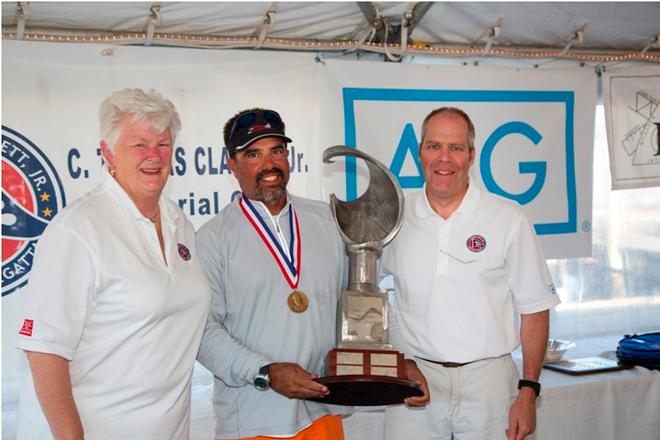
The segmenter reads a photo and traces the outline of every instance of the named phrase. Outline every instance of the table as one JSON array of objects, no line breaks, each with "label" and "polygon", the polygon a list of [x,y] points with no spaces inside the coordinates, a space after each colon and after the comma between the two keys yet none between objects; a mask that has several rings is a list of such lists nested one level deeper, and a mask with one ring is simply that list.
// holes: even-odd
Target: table
[{"label": "table", "polygon": [[[540,380],[543,386],[542,395],[538,402],[536,433],[527,439],[534,440],[575,440],[579,439],[618,440],[660,440],[660,371],[636,367],[628,370],[578,376],[543,369]],[[383,436],[383,423],[384,413],[381,408],[357,412],[344,420],[346,440],[381,440]],[[569,349],[563,358],[570,359],[599,355],[614,350],[621,336],[615,335],[576,341],[576,347]],[[521,357],[519,351],[513,354],[514,360],[521,371]],[[411,433],[410,439],[418,439]]]}]

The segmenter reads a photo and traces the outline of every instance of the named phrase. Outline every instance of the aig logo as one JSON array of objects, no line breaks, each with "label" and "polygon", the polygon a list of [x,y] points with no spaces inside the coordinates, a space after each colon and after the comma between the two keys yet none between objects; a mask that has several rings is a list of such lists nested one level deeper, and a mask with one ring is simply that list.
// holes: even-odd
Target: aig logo
[{"label": "aig logo", "polygon": [[[426,90],[347,88],[343,89],[345,121],[345,145],[363,147],[364,143],[391,145],[389,152],[367,150],[388,165],[403,189],[423,188],[424,180],[418,157],[418,147],[421,134],[414,129],[431,110],[444,106],[460,107],[469,114],[475,123],[477,134],[475,145],[477,157],[472,171],[478,173],[485,188],[492,193],[511,199],[535,212],[535,229],[538,235],[573,233],[577,232],[577,204],[574,141],[574,91]],[[398,134],[389,130],[388,135],[397,139],[376,139],[367,131],[379,121],[369,121],[369,114],[386,114],[378,106],[398,114],[409,108],[405,118],[416,122],[404,122]],[[346,157],[346,184],[348,201],[358,197],[356,158]],[[548,206],[553,206],[553,212],[548,212]]]}]

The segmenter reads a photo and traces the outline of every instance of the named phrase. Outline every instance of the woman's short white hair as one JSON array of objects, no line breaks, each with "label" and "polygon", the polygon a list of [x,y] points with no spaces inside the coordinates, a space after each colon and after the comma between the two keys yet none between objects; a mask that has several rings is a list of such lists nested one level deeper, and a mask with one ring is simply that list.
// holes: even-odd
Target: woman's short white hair
[{"label": "woman's short white hair", "polygon": [[173,145],[181,126],[180,118],[173,103],[153,89],[146,93],[142,89],[134,88],[127,88],[115,92],[101,103],[99,112],[101,136],[111,150],[114,151],[119,135],[119,127],[125,115],[131,115],[133,123],[149,122],[156,132],[160,133],[169,128],[171,132],[171,141]]}]

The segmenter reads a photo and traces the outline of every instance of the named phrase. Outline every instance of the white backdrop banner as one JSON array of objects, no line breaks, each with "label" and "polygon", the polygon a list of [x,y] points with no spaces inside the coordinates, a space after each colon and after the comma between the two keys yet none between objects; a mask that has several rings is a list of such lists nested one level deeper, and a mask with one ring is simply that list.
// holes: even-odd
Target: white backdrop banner
[{"label": "white backdrop banner", "polygon": [[609,69],[603,74],[603,97],[605,108],[612,185],[612,189],[621,189],[660,186],[660,67],[628,67],[627,68]]},{"label": "white backdrop banner", "polygon": [[[475,124],[477,157],[471,171],[471,180],[491,192],[516,201],[524,207],[540,238],[547,258],[584,257],[591,254],[592,163],[596,90],[595,75],[587,69],[543,71],[482,68],[360,63],[326,61],[321,81],[321,145],[344,144],[362,149],[388,166],[406,191],[420,189],[424,183],[417,155],[422,120],[431,110],[443,106],[459,107],[468,113]],[[346,160],[344,173],[338,165],[329,181],[336,188],[343,188],[348,199],[354,198],[366,188],[367,169],[356,164],[354,157]]]},{"label": "white backdrop banner", "polygon": [[62,208],[93,188],[100,180],[102,170],[99,149],[98,107],[101,101],[115,90],[128,87],[154,88],[173,101],[181,116],[182,129],[175,145],[172,174],[165,190],[166,196],[178,202],[197,229],[227,204],[238,187],[227,167],[227,157],[222,147],[222,128],[226,120],[239,110],[259,106],[276,108],[287,122],[287,133],[294,141],[290,146],[292,171],[290,188],[293,193],[314,198],[320,198],[321,163],[318,139],[318,67],[310,54],[297,54],[209,51],[184,49],[126,47],[2,41],[2,296],[3,379],[21,375],[25,368],[25,356],[13,347],[20,324],[21,288],[27,282],[37,240],[42,230]]},{"label": "white backdrop banner", "polygon": [[[103,171],[99,146],[98,108],[101,101],[115,90],[127,87],[154,88],[173,101],[181,116],[182,130],[175,144],[172,173],[165,192],[167,196],[176,201],[198,228],[227,204],[238,187],[227,166],[228,155],[223,147],[222,130],[225,121],[239,110],[257,106],[273,107],[281,112],[287,124],[287,132],[294,141],[290,147],[292,176],[291,189],[293,193],[320,198],[320,149],[317,132],[317,65],[309,55],[296,54],[285,56],[266,54],[257,61],[253,55],[245,52],[209,52],[197,50],[123,47],[112,48],[109,54],[104,46],[43,44],[3,42],[3,295],[26,281],[21,275],[30,267],[32,250],[26,237],[37,235],[40,229],[30,233],[22,226],[45,226],[64,204],[73,201],[97,184]],[[33,221],[29,224],[18,222],[10,229],[5,221],[7,210],[14,207],[14,216],[20,212]],[[13,259],[8,255],[10,250],[15,250]]]},{"label": "white backdrop banner", "polygon": [[[442,105],[462,106],[473,118],[477,128],[477,160],[473,168],[473,181],[489,190],[523,204],[537,230],[548,258],[584,256],[590,253],[592,143],[596,87],[592,71],[493,70],[478,67],[452,68],[405,64],[335,61],[315,62],[312,54],[129,47],[2,41],[2,250],[3,346],[14,347],[21,287],[26,283],[39,235],[55,215],[98,183],[102,170],[99,148],[98,105],[113,91],[127,87],[154,88],[173,101],[181,116],[183,128],[175,144],[172,174],[165,195],[177,201],[197,229],[227,204],[238,187],[228,169],[221,134],[224,122],[239,110],[257,106],[275,108],[284,118],[290,138],[291,190],[294,194],[326,200],[331,192],[350,200],[359,194],[366,171],[352,162],[322,165],[321,154],[326,147],[338,144],[358,146],[387,164],[407,191],[423,185],[416,157],[420,123],[427,112]],[[3,376],[15,374],[23,360],[10,348],[3,350]]]}]

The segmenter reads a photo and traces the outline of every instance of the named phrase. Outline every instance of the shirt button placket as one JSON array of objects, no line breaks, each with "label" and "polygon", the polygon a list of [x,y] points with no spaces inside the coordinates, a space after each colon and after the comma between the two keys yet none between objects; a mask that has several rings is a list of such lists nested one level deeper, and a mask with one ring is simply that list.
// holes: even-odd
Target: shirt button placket
[{"label": "shirt button placket", "polygon": [[[436,273],[439,275],[446,275],[448,272],[448,256],[445,254],[448,245],[448,226],[445,221],[438,225],[437,244],[439,250],[437,253],[437,269]],[[441,252],[440,250],[445,251],[445,252]]]},{"label": "shirt button placket", "polygon": [[[162,251],[161,250],[157,232],[156,225],[147,220],[146,231],[148,239],[152,244],[152,247],[155,251],[157,260],[162,268],[169,272],[167,265],[165,263]],[[167,245],[167,243],[164,244]]]}]

